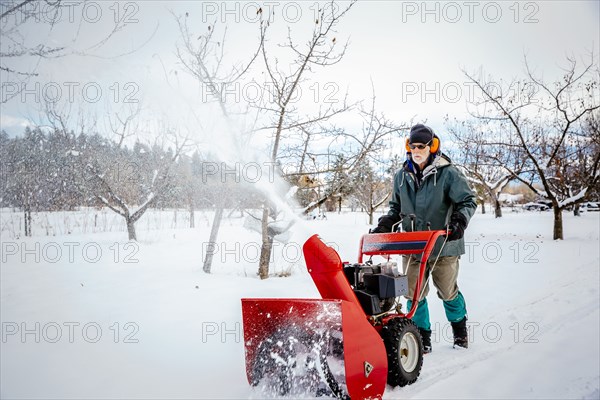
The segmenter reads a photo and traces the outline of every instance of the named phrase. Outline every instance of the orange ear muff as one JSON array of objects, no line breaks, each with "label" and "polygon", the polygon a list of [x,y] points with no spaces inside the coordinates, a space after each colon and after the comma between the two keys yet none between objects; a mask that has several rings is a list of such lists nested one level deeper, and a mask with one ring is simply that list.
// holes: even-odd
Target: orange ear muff
[{"label": "orange ear muff", "polygon": [[405,147],[406,151],[410,153],[411,151],[411,150],[409,146],[409,138],[407,138],[405,143]]},{"label": "orange ear muff", "polygon": [[430,147],[430,153],[434,154],[437,153],[440,147],[440,142],[438,138],[436,137],[435,136],[432,140]]}]

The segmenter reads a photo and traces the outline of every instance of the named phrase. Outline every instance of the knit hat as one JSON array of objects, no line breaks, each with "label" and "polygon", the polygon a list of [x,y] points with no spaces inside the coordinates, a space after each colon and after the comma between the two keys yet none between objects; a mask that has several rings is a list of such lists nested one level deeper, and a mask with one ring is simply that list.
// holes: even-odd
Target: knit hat
[{"label": "knit hat", "polygon": [[427,144],[431,142],[435,136],[435,135],[432,129],[422,124],[417,124],[412,127],[410,131],[409,143],[418,143]]}]

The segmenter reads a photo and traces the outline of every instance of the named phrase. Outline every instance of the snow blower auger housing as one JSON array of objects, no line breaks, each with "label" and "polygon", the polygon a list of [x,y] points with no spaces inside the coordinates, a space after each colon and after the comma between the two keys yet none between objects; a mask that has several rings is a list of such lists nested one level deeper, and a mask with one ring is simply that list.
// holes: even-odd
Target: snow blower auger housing
[{"label": "snow blower auger housing", "polygon": [[[422,340],[417,328],[410,319],[415,313],[427,263],[437,239],[447,231],[404,232],[365,235],[361,238],[358,264],[343,263],[335,250],[327,245],[315,234],[302,246],[307,267],[322,299],[242,299],[242,304],[247,378],[251,385],[261,387],[265,395],[298,397],[313,396],[326,396],[348,399],[373,399],[382,397],[387,383],[393,386],[403,386],[413,383],[419,376],[423,358]],[[407,277],[398,271],[397,264],[390,261],[390,255],[421,254],[420,272],[415,286],[411,309],[404,313],[395,298],[409,294]],[[363,262],[363,256],[388,255],[384,263]]]}]

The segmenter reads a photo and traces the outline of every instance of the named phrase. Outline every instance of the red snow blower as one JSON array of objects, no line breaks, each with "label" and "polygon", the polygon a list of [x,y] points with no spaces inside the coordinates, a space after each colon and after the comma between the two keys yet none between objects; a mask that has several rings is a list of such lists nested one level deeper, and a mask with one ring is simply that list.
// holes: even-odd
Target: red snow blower
[{"label": "red snow blower", "polygon": [[[423,359],[423,345],[418,329],[410,319],[415,314],[427,262],[437,238],[447,233],[443,230],[391,233],[363,235],[357,264],[343,263],[335,250],[324,243],[315,234],[302,246],[308,270],[323,299],[242,299],[242,304],[247,378],[251,385],[260,387],[265,395],[294,397],[324,396],[348,399],[381,399],[387,383],[393,386],[403,386],[415,382],[420,373]],[[419,275],[416,283],[411,309],[402,314],[398,298],[409,294],[407,276],[398,271],[397,263],[391,261],[389,255],[422,254]],[[370,259],[363,263],[363,256],[387,255],[387,261],[375,265]]]}]

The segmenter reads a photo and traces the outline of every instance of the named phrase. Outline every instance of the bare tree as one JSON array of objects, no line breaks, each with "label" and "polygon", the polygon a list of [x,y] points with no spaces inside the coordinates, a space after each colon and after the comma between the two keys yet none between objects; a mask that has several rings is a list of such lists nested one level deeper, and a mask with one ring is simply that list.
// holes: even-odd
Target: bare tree
[{"label": "bare tree", "polygon": [[[77,141],[73,140],[73,149],[69,152],[74,170],[79,174],[75,183],[81,191],[94,198],[99,205],[107,207],[125,219],[129,240],[137,240],[135,228],[135,224],[149,208],[173,189],[175,182],[175,165],[178,159],[191,145],[189,137],[181,135],[169,127],[159,126],[153,143],[143,143],[139,141],[140,132],[138,122],[140,106],[127,109],[125,113],[109,118],[111,131],[101,143],[88,142],[96,139],[84,128],[86,121],[82,118],[71,118],[72,107],[46,101],[45,106],[47,120],[57,129],[69,132],[69,124],[80,123],[80,127],[74,128],[83,133]],[[131,149],[124,144],[127,137],[138,137]]]},{"label": "bare tree", "polygon": [[[588,184],[590,171],[593,176],[594,172],[594,163],[598,163],[597,158],[600,153],[600,110],[597,109],[593,112],[588,114],[585,120],[580,124],[580,128],[583,133],[583,138],[577,138],[584,142],[576,148],[576,154],[570,158],[574,161],[563,166],[565,175],[570,177],[569,195],[577,192]],[[590,185],[585,195],[585,199],[598,201],[600,198],[600,180],[596,180],[594,184]],[[579,204],[577,203],[573,209],[575,215],[579,215]],[[595,173],[598,173],[598,167],[596,167]]]},{"label": "bare tree", "polygon": [[385,140],[389,138],[391,134],[408,128],[409,124],[398,124],[390,120],[383,114],[376,110],[376,97],[373,88],[373,95],[369,109],[360,108],[359,114],[363,121],[362,127],[359,132],[348,132],[343,129],[330,130],[330,133],[342,147],[341,151],[336,154],[341,154],[341,159],[337,160],[335,167],[326,169],[325,172],[335,172],[337,178],[331,182],[328,188],[321,197],[304,208],[302,213],[307,214],[324,203],[333,196],[346,191],[346,187],[351,186],[355,171],[370,160],[378,161],[385,146]]},{"label": "bare tree", "polygon": [[521,174],[525,158],[523,153],[518,146],[511,146],[501,145],[494,141],[495,132],[490,132],[488,124],[477,124],[477,121],[464,121],[451,124],[447,121],[448,129],[460,149],[453,156],[454,162],[463,169],[469,181],[483,192],[486,196],[481,196],[482,208],[485,212],[484,204],[485,198],[489,198],[494,208],[495,218],[503,217],[499,196],[503,189],[514,179]]},{"label": "bare tree", "polygon": [[84,149],[78,157],[79,163],[85,163],[84,168],[86,188],[99,202],[124,218],[126,223],[129,240],[137,240],[135,224],[147,210],[172,189],[174,184],[174,167],[178,159],[188,147],[190,142],[188,137],[182,137],[173,131],[167,131],[160,140],[155,142],[152,147],[137,143],[131,151],[119,151],[120,147],[115,146],[113,156],[109,158],[90,153]]},{"label": "bare tree", "polygon": [[141,102],[129,104],[126,110],[119,112],[114,112],[114,115],[108,115],[108,122],[111,130],[117,142],[117,147],[121,147],[128,138],[134,137],[139,130],[139,118],[141,110]]},{"label": "bare tree", "polygon": [[[223,66],[224,60],[226,36],[226,28],[221,39],[214,38],[216,22],[208,26],[206,31],[200,35],[191,32],[188,23],[188,13],[183,16],[173,15],[177,22],[183,44],[176,46],[176,55],[185,71],[192,75],[202,87],[202,89],[210,93],[214,101],[219,105],[224,121],[228,126],[230,122],[230,113],[225,102],[224,92],[245,75],[260,53],[263,37],[259,42],[255,51],[247,62],[235,64],[229,70],[224,70]],[[203,267],[203,272],[210,273],[215,246],[223,213],[223,203],[219,202],[216,210],[209,240],[209,244]]]},{"label": "bare tree", "polygon": [[31,130],[27,127],[23,138],[14,142],[9,149],[10,153],[5,154],[6,159],[3,158],[3,163],[10,166],[11,174],[18,177],[18,181],[14,181],[12,187],[7,187],[8,191],[2,195],[5,196],[12,191],[15,202],[23,209],[24,233],[25,236],[32,236],[32,211],[39,211],[41,189],[44,183],[43,164],[46,155],[43,146],[44,140],[44,136],[40,129],[35,129]]},{"label": "bare tree", "polygon": [[[28,82],[39,75],[40,64],[45,60],[73,55],[84,56],[92,55],[97,56],[99,51],[120,31],[125,28],[129,21],[130,15],[125,12],[116,12],[113,23],[106,32],[99,36],[96,41],[85,48],[75,48],[84,21],[81,12],[76,14],[75,9],[80,9],[91,3],[85,1],[39,0],[25,0],[14,2],[0,2],[0,35],[2,39],[0,43],[0,77],[4,86],[3,95],[0,102],[4,104],[24,91]],[[67,33],[72,37],[64,41],[51,38],[51,33],[61,31],[57,26],[66,23],[71,24],[74,28]],[[139,47],[111,57],[116,58],[135,52],[149,40],[149,38]],[[93,3],[93,7],[98,7],[98,3]],[[102,57],[110,57],[103,53]],[[75,19],[77,14],[79,18]]]},{"label": "bare tree", "polygon": [[390,182],[385,182],[384,178],[378,175],[372,165],[367,162],[358,167],[354,175],[353,184],[354,189],[352,197],[356,198],[359,204],[369,216],[369,225],[373,225],[373,218],[375,210],[382,205],[389,197],[391,193]]},{"label": "bare tree", "polygon": [[[268,24],[261,24],[262,56],[268,79],[268,87],[271,88],[273,101],[266,104],[260,105],[261,109],[273,116],[273,124],[262,128],[273,133],[273,142],[270,159],[272,163],[277,163],[280,155],[280,147],[287,134],[292,134],[299,131],[306,133],[314,126],[325,122],[334,116],[346,111],[348,107],[345,102],[339,106],[332,105],[320,109],[317,115],[301,117],[293,102],[301,89],[302,82],[306,79],[306,75],[316,67],[325,67],[336,64],[343,58],[348,42],[341,49],[335,38],[335,27],[355,2],[351,2],[347,7],[340,10],[336,7],[323,7],[319,12],[318,17],[314,22],[312,35],[305,45],[301,46],[294,41],[289,32],[287,43],[283,46],[288,49],[294,57],[294,61],[290,67],[286,66],[285,70],[278,67],[278,60],[269,56],[266,41]],[[276,223],[272,217],[278,214],[274,205],[267,199],[264,204],[261,221],[262,229],[262,242],[258,273],[261,279],[266,279],[269,275],[269,265],[274,237],[278,233],[282,233],[280,229],[274,229]],[[304,146],[306,148],[311,137],[309,133]],[[300,173],[304,167],[304,162],[300,162]]]},{"label": "bare tree", "polygon": [[[592,112],[600,107],[598,93],[598,68],[593,53],[582,66],[573,58],[567,58],[567,65],[561,80],[549,84],[532,71],[525,57],[526,77],[519,81],[515,81],[507,87],[484,78],[465,73],[480,91],[482,98],[473,102],[474,109],[473,115],[480,119],[493,122],[498,128],[497,136],[489,139],[506,148],[516,147],[524,152],[526,173],[508,169],[520,180],[528,185],[535,193],[552,201],[554,216],[553,239],[563,239],[562,211],[582,201],[591,187],[597,185],[600,175],[599,167],[600,153],[590,154],[585,163],[579,163],[577,168],[583,171],[583,181],[577,187],[573,187],[572,176],[565,175],[562,171],[566,164],[577,162],[577,150],[591,146],[594,139],[592,133],[581,129],[581,124]],[[535,187],[534,182],[539,182],[543,188]]]}]

